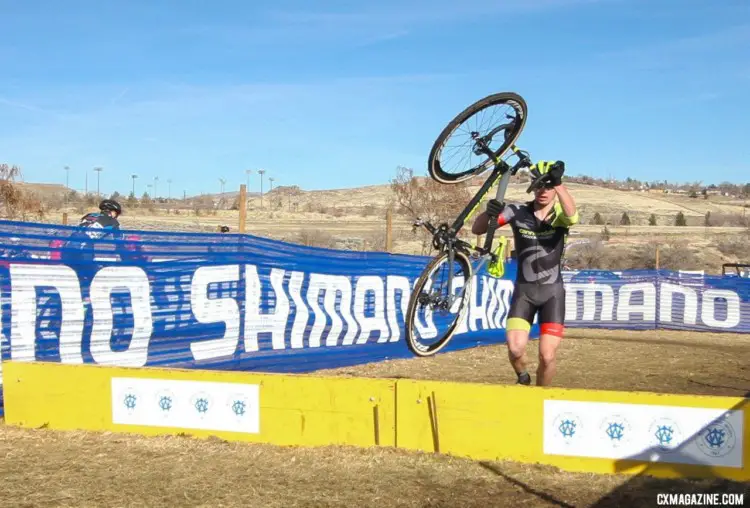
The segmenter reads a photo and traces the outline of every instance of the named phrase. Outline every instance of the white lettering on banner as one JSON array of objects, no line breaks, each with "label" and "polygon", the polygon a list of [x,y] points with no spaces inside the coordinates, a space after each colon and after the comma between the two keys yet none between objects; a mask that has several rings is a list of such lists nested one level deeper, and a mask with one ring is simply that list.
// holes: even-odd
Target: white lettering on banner
[{"label": "white lettering on banner", "polygon": [[[478,330],[504,328],[506,321],[515,284],[510,280],[484,276],[481,277],[482,285],[481,301],[477,302],[479,276],[472,279],[469,302],[469,308],[457,326],[456,335]],[[457,312],[459,303],[455,302],[451,312]],[[461,289],[464,281],[460,279],[456,283]],[[476,325],[481,322],[481,326]]]},{"label": "white lettering on banner", "polygon": [[659,318],[660,322],[672,322],[673,303],[674,295],[679,294],[684,298],[683,323],[695,326],[697,319],[698,298],[695,291],[691,288],[669,283],[662,283],[660,293],[660,307]]},{"label": "white lettering on banner", "polygon": [[304,344],[304,336],[309,316],[309,311],[302,298],[301,294],[301,290],[304,279],[304,273],[300,272],[292,272],[289,281],[289,292],[293,302],[295,310],[295,318],[292,328],[290,342],[292,348],[302,348]]},{"label": "white lettering on banner", "polygon": [[225,323],[225,331],[223,337],[191,343],[190,348],[194,358],[198,360],[203,360],[224,357],[233,355],[237,348],[239,342],[240,316],[239,308],[236,300],[231,297],[208,299],[208,288],[211,283],[239,281],[239,265],[225,265],[223,266],[207,266],[199,267],[194,273],[191,284],[191,294],[190,298],[192,311],[197,321],[203,324]]},{"label": "white lettering on banner", "polygon": [[333,321],[326,338],[326,346],[336,346],[343,328],[341,319],[336,310],[336,303],[339,292],[341,295],[339,310],[340,314],[347,323],[347,331],[342,342],[343,345],[351,345],[358,331],[358,327],[351,312],[351,307],[353,298],[351,282],[349,278],[345,276],[332,276],[328,275],[323,277],[330,282],[324,285],[325,289],[324,304],[325,309]]},{"label": "white lettering on banner", "polygon": [[[357,344],[365,344],[370,338],[372,331],[378,331],[379,335],[378,342],[382,343],[388,341],[390,334],[389,330],[385,317],[385,290],[382,278],[377,276],[360,276],[355,287],[354,308],[354,316],[361,328],[357,338]],[[370,317],[365,316],[366,302],[367,293],[373,293],[373,303],[374,315]]]},{"label": "white lettering on banner", "polygon": [[397,342],[401,337],[401,328],[397,319],[396,310],[396,292],[400,292],[401,298],[401,311],[402,317],[406,315],[408,308],[408,303],[412,289],[407,277],[388,275],[386,279],[387,293],[386,297],[387,305],[387,314],[388,324],[391,330],[391,335],[390,342]]},{"label": "white lettering on banner", "polygon": [[500,305],[499,298],[496,289],[498,279],[492,278],[484,280],[484,285],[490,294],[485,311],[485,315],[488,320],[488,327],[493,328],[497,327],[496,323],[497,317],[496,311],[499,309]]},{"label": "white lettering on banner", "polygon": [[[95,275],[90,288],[92,312],[87,315],[76,270],[64,265],[12,264],[11,269],[10,357],[14,359],[29,361],[36,359],[37,333],[56,334],[48,325],[38,332],[38,324],[59,319],[59,356],[63,363],[83,363],[82,339],[84,326],[91,329],[90,352],[95,362],[122,365],[145,365],[156,315],[165,331],[167,321],[195,318],[201,324],[225,324],[223,336],[188,343],[195,361],[231,357],[237,349],[243,331],[245,352],[258,351],[260,334],[270,334],[273,349],[319,347],[327,330],[325,346],[364,344],[376,339],[378,343],[398,342],[402,336],[403,320],[415,282],[404,276],[349,276],[287,271],[272,267],[262,278],[256,265],[201,266],[192,273],[180,273],[171,295],[163,294],[171,279],[156,280],[156,293],[151,295],[149,279],[141,268],[118,266],[104,268]],[[658,286],[647,281],[624,284],[619,281],[611,283],[566,283],[566,320],[571,324],[589,321],[633,323],[666,322],[683,322],[688,325],[700,324],[717,331],[740,326],[744,303],[736,292],[723,289],[697,289],[664,282]],[[513,280],[474,276],[471,285],[468,307],[456,330],[457,335],[474,331],[504,328],[514,288]],[[119,288],[129,294],[134,322],[133,334],[127,351],[115,351],[112,346],[114,316],[110,294]],[[426,321],[417,323],[423,336],[435,335],[436,329],[429,312]],[[215,283],[226,295],[208,297],[208,287]],[[453,288],[457,295],[463,290],[463,280],[457,277]],[[36,288],[50,288],[54,290],[38,298]],[[245,291],[242,310],[237,295]],[[156,307],[153,316],[150,301],[153,295]],[[58,304],[53,291],[61,296]]]},{"label": "white lettering on banner", "polygon": [[287,321],[290,310],[289,301],[283,288],[284,270],[277,268],[272,269],[269,277],[274,295],[274,310],[267,313],[261,313],[261,296],[262,290],[256,266],[252,265],[245,265],[246,300],[245,305],[245,317],[244,336],[245,352],[258,351],[258,334],[263,333],[272,333],[272,349],[285,349],[285,336],[287,328]]},{"label": "white lettering on banner", "polygon": [[[456,334],[459,335],[468,332],[468,318],[470,314],[470,308],[473,303],[476,293],[476,277],[471,282],[469,300],[464,304],[470,307],[466,309],[456,325]],[[458,276],[454,278],[453,287],[453,294],[456,295],[461,293],[464,289],[465,281],[464,277]],[[456,299],[449,311],[454,314],[458,313],[461,303],[461,299]],[[433,323],[431,330],[435,332],[429,335],[423,333],[419,327],[420,333],[423,337],[430,338],[437,336],[437,331]],[[426,311],[424,315],[432,320],[432,311]],[[429,281],[425,290],[428,291],[431,284]]]},{"label": "white lettering on banner", "polygon": [[[478,292],[477,283],[479,278],[474,278],[472,286],[472,292],[471,303],[468,314],[469,327],[471,331],[476,331],[479,329],[486,329],[491,327],[488,317],[488,307],[493,294],[489,280],[484,277],[482,289],[480,305],[476,305],[476,297]],[[477,322],[481,323],[481,327],[477,327]]]},{"label": "white lettering on banner", "polygon": [[[350,311],[352,299],[351,283],[346,276],[335,276],[312,273],[310,277],[309,288],[307,294],[307,302],[314,311],[314,323],[310,333],[309,342],[310,347],[320,347],[321,337],[327,323],[327,314],[331,317],[332,322],[326,338],[326,346],[336,346],[343,327],[341,318],[336,311],[335,306],[337,295],[341,293],[340,311],[347,323],[348,327],[347,333],[344,339],[344,345],[352,344],[357,328]],[[324,307],[328,314],[321,309],[319,302],[320,291],[324,291]]]},{"label": "white lettering on banner", "polygon": [[615,298],[613,288],[609,285],[594,283],[588,284],[570,283],[565,285],[566,297],[566,310],[565,321],[573,321],[577,320],[577,315],[578,293],[583,293],[583,311],[582,320],[587,321],[594,321],[596,317],[596,298],[597,294],[601,295],[602,301],[600,320],[605,321],[612,321]]},{"label": "white lettering on banner", "polygon": [[[130,266],[125,267],[111,266],[100,269],[93,279],[90,286],[90,296],[93,312],[93,319],[90,343],[90,353],[97,364],[141,367],[146,365],[148,357],[148,348],[153,329],[152,315],[150,305],[150,289],[148,277],[141,268]],[[111,346],[114,315],[110,295],[118,288],[126,289],[130,295],[134,323],[132,336],[129,347],[124,351],[114,351]]]},{"label": "white lettering on banner", "polygon": [[[644,321],[654,321],[656,317],[656,291],[654,285],[650,283],[636,283],[623,286],[618,293],[617,316],[617,321],[630,321],[631,314],[641,314],[640,319]],[[643,293],[643,303],[639,304],[635,304],[631,303],[632,295],[637,292]]]},{"label": "white lettering on banner", "polygon": [[[699,308],[699,296],[695,289],[662,282],[658,302],[654,283],[640,282],[612,286],[596,283],[566,283],[566,313],[565,318],[567,322],[584,321],[613,321],[614,308],[616,308],[616,320],[622,322],[636,321],[645,322],[655,322],[657,302],[660,308],[658,317],[660,322],[670,323],[674,321],[674,304],[675,296],[681,297],[684,301],[682,316],[682,322],[689,325],[696,325]],[[741,300],[736,292],[729,290],[706,289],[700,295],[700,314],[702,322],[707,326],[712,328],[727,329],[737,327],[741,321]],[[716,309],[718,301],[723,301],[726,308],[726,316],[722,321],[716,318]],[[642,304],[632,304],[633,294],[642,292]],[[583,310],[580,319],[578,309],[578,296],[583,293],[582,304]],[[597,295],[601,296],[601,304],[597,306]]]},{"label": "white lettering on banner", "polygon": [[36,359],[37,297],[36,292],[37,287],[53,287],[61,297],[61,320],[59,340],[60,361],[64,363],[83,363],[81,343],[84,323],[84,310],[79,281],[75,270],[65,265],[10,264],[11,288],[11,358],[20,361],[32,361]]},{"label": "white lettering on banner", "polygon": [[493,321],[496,328],[504,329],[506,325],[512,296],[514,288],[514,284],[511,280],[503,279],[496,279],[496,282],[494,291],[499,303],[502,303],[502,311],[499,305]]},{"label": "white lettering on banner", "polygon": [[[735,292],[727,290],[722,290],[708,289],[703,292],[702,297],[701,319],[707,326],[719,328],[733,328],[740,324],[740,301],[739,297]],[[725,320],[721,321],[715,318],[716,301],[721,299],[725,300],[727,309],[727,315]]]}]

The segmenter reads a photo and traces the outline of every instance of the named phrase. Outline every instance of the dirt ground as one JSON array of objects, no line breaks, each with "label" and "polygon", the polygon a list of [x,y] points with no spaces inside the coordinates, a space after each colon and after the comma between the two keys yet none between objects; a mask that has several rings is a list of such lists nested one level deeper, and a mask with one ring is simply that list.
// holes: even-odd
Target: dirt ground
[{"label": "dirt ground", "polygon": [[[558,351],[557,372],[554,385],[558,387],[707,395],[750,396],[750,336],[743,334],[724,334],[657,330],[641,331],[585,330],[569,329]],[[508,363],[506,345],[495,345],[417,359],[395,360],[318,372],[324,374],[376,377],[403,377],[421,379],[487,383],[515,383],[516,379]],[[530,341],[527,349],[528,369],[534,379],[538,361],[538,341]]]},{"label": "dirt ground", "polygon": [[[0,506],[217,506],[282,507],[548,507],[657,506],[657,493],[744,492],[744,502],[750,506],[749,484],[714,481],[657,480],[646,476],[598,475],[566,473],[550,467],[502,462],[484,462],[383,448],[367,449],[336,447],[313,449],[234,443],[178,437],[147,438],[127,435],[20,429],[0,425]],[[560,351],[557,386],[739,396],[750,393],[750,337],[744,335],[673,332],[632,332],[571,330]],[[495,383],[515,382],[508,367],[505,346],[493,346],[421,359],[400,360],[324,372],[328,374],[382,377],[401,376],[416,378]],[[530,368],[535,369],[536,342],[529,346]]]}]

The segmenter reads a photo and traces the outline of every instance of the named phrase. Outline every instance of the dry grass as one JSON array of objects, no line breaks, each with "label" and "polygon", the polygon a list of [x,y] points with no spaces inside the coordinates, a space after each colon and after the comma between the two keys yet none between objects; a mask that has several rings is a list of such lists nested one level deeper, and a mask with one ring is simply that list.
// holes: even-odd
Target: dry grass
[{"label": "dry grass", "polygon": [[[485,507],[526,506],[587,507],[656,506],[656,493],[744,492],[749,500],[748,486],[724,481],[661,480],[643,476],[572,474],[546,466],[499,462],[484,462],[384,448],[361,449],[346,447],[303,448],[256,445],[179,437],[148,438],[126,435],[20,429],[0,426],[0,506],[200,506],[295,507]],[[750,338],[743,335],[653,331],[641,332],[571,330],[561,349],[557,385],[568,387],[741,396],[750,391]],[[515,382],[508,365],[504,346],[494,346],[418,359],[400,360],[324,372],[328,374],[506,383]],[[535,365],[536,341],[529,348],[532,369]]]},{"label": "dry grass", "polygon": [[[555,380],[557,386],[573,388],[712,395],[743,396],[750,393],[750,338],[745,334],[723,334],[661,330],[644,331],[586,330],[569,329],[558,353],[558,373]],[[419,359],[401,359],[325,371],[320,374],[373,377],[406,378],[486,383],[515,383],[515,377],[508,363],[506,345],[493,345]],[[529,371],[533,372],[537,367],[538,341],[530,341],[527,352]]]},{"label": "dry grass", "polygon": [[503,462],[478,462],[445,456],[402,451],[388,448],[359,449],[350,447],[328,447],[316,449],[254,445],[175,437],[146,438],[128,435],[20,430],[3,426],[0,430],[0,442],[5,451],[0,460],[0,505],[18,507],[45,506],[191,506],[298,507],[394,507],[617,506],[654,506],[657,492],[704,492],[711,488],[721,491],[740,491],[741,486],[719,481],[672,481],[617,475],[568,474],[551,467]]}]

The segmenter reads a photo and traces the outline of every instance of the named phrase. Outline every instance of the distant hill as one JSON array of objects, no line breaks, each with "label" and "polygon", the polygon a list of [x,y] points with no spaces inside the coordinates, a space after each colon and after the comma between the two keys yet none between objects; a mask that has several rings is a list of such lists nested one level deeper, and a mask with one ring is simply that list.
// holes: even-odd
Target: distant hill
[{"label": "distant hill", "polygon": [[[750,200],[725,196],[717,194],[691,196],[687,193],[666,193],[661,190],[624,190],[583,183],[567,183],[575,198],[583,221],[587,224],[593,224],[593,218],[597,213],[603,224],[619,225],[625,212],[632,226],[648,225],[652,214],[660,226],[674,225],[677,214],[682,212],[689,226],[705,226],[707,212],[714,226],[737,225],[747,216],[750,220]],[[380,216],[393,200],[390,184],[308,191],[295,186],[280,186],[263,193],[263,209],[268,209],[329,214],[340,216],[344,213],[365,216],[374,214]],[[230,192],[188,196],[184,202],[179,195],[173,198],[175,204],[191,207],[211,207],[232,208],[240,193],[235,190]],[[66,190],[65,186],[58,184],[18,182],[19,186],[38,196],[44,201],[52,201],[64,197]],[[525,193],[527,183],[510,183],[506,197],[507,201],[523,201],[531,199],[531,195]],[[251,209],[261,209],[261,192],[249,192],[247,198]],[[468,188],[472,194],[478,190],[483,180],[479,179]],[[162,197],[158,206],[163,207],[166,200]]]}]

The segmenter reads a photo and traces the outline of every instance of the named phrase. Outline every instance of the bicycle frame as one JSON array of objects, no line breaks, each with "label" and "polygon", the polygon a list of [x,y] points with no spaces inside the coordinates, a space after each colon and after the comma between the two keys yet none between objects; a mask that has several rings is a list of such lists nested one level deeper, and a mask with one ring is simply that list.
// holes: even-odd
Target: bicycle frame
[{"label": "bicycle frame", "polygon": [[[532,165],[527,155],[514,145],[510,147],[519,160],[513,167],[495,155],[481,139],[477,142],[479,150],[495,161],[495,165],[489,177],[450,226],[443,224],[436,228],[428,222],[416,221],[413,226],[423,225],[433,236],[433,246],[439,250],[447,247],[449,264],[448,291],[450,298],[449,309],[453,304],[455,297],[452,289],[454,252],[457,247],[467,251],[472,250],[479,253],[479,262],[474,271],[479,271],[486,263],[494,259],[494,255],[491,251],[492,244],[497,226],[497,216],[488,216],[489,224],[483,247],[474,246],[455,237],[463,227],[467,218],[499,179],[498,187],[495,196],[496,200],[504,205],[504,198],[510,178],[523,168]],[[499,130],[506,126],[501,126],[494,130]]]}]

